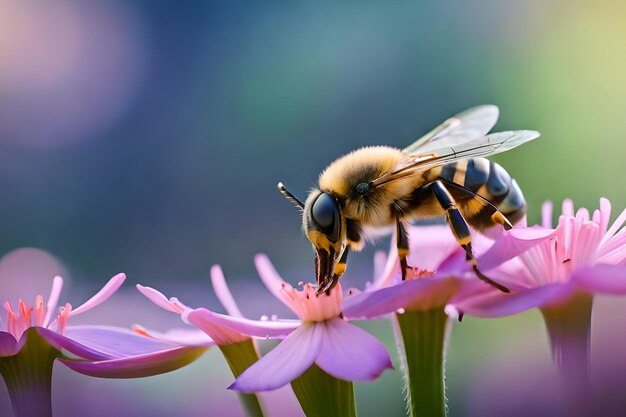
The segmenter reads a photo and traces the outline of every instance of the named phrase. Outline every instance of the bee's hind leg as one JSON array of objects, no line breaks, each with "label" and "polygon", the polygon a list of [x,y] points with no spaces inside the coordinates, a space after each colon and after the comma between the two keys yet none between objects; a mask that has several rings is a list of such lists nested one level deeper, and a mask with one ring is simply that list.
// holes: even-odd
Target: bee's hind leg
[{"label": "bee's hind leg", "polygon": [[403,282],[406,278],[406,276],[408,267],[407,258],[409,251],[409,247],[408,236],[403,224],[400,219],[396,216],[396,238],[397,250],[401,268],[402,278]]},{"label": "bee's hind leg", "polygon": [[456,239],[459,244],[465,251],[466,255],[466,259],[472,266],[474,271],[479,279],[493,286],[501,291],[507,293],[511,291],[508,288],[494,281],[482,273],[478,268],[476,260],[472,254],[471,238],[468,226],[466,221],[457,207],[453,198],[442,182],[436,180],[430,186],[439,203],[446,213],[446,219],[453,232]]}]

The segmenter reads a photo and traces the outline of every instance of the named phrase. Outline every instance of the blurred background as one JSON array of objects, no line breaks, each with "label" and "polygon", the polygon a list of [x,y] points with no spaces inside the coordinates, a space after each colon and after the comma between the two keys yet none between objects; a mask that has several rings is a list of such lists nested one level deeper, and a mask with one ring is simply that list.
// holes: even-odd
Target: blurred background
[{"label": "blurred background", "polygon": [[[502,110],[496,130],[537,129],[542,139],[495,158],[519,181],[529,204],[529,223],[538,222],[541,202],[572,197],[576,204],[596,208],[599,196],[610,197],[616,212],[626,206],[624,153],[626,149],[626,4],[618,0],[589,2],[564,0],[432,2],[300,2],[34,1],[0,0],[0,190],[4,196],[0,209],[0,290],[1,299],[47,286],[52,275],[62,272],[72,283],[62,298],[78,304],[119,270],[129,275],[125,289],[89,317],[94,321],[122,325],[140,322],[166,328],[179,322],[137,296],[133,284],[152,285],[193,305],[216,305],[208,283],[209,266],[220,263],[246,313],[255,318],[271,309],[284,313],[258,284],[251,258],[258,252],[266,252],[291,282],[313,279],[313,251],[301,232],[299,214],[275,189],[279,180],[302,198],[326,165],[349,150],[366,145],[405,146],[449,116],[477,104],[494,103]],[[521,405],[558,414],[558,388],[553,384],[547,343],[538,313],[531,312],[507,320],[468,320],[455,328],[448,362],[450,416],[519,415]],[[216,349],[197,364],[167,376],[135,381],[100,381],[76,375],[59,366],[55,378],[55,406],[66,415],[88,415],[94,404],[107,404],[106,416],[241,415],[234,394],[222,391],[231,378]],[[609,358],[626,365],[626,359],[606,353],[624,351],[626,343],[616,338],[614,325],[622,331],[626,301],[599,298],[597,303],[593,345],[599,362]],[[361,416],[403,415],[399,372],[388,372],[378,383],[357,385]],[[345,280],[356,286],[370,278],[373,249],[352,257]],[[290,415],[298,409],[289,393],[274,393],[277,414]],[[364,324],[395,350],[387,322]],[[9,413],[5,390],[0,388],[0,415]],[[388,247],[384,238],[377,248]]]}]

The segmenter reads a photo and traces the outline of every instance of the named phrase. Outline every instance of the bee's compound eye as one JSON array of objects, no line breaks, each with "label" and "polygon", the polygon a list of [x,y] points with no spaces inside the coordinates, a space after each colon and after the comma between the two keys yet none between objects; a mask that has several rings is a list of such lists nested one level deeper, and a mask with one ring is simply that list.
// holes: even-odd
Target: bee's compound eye
[{"label": "bee's compound eye", "polygon": [[332,227],[339,216],[339,208],[334,198],[326,193],[322,193],[313,204],[311,215],[314,221],[323,228],[328,228]]}]

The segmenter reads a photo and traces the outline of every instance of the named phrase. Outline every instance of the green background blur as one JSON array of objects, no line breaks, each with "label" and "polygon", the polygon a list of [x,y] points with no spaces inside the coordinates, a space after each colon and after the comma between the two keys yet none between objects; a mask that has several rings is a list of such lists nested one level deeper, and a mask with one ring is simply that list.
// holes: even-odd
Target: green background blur
[{"label": "green background blur", "polygon": [[[437,1],[355,2],[64,1],[54,2],[0,0],[0,254],[22,247],[38,247],[51,257],[38,273],[64,273],[80,288],[92,289],[119,270],[127,273],[130,282],[156,286],[172,295],[187,293],[198,306],[208,297],[208,268],[218,262],[246,298],[250,315],[263,314],[269,301],[254,281],[253,255],[266,252],[289,281],[313,278],[313,252],[301,232],[298,212],[277,193],[276,182],[284,181],[293,193],[303,197],[327,163],[356,147],[380,144],[403,147],[454,113],[478,104],[498,104],[502,113],[495,130],[534,129],[543,133],[539,140],[495,158],[517,179],[529,203],[529,223],[538,222],[541,201],[573,198],[578,206],[597,207],[598,197],[609,197],[616,211],[626,206],[624,187],[626,139],[626,3],[619,1]],[[484,402],[468,398],[492,398],[478,375],[502,348],[509,354],[498,357],[500,369],[517,357],[520,369],[549,369],[548,351],[538,314],[531,312],[513,319],[485,321],[469,320],[456,332],[449,360],[452,415],[487,415]],[[389,394],[368,395],[372,402],[361,415],[378,415],[375,410],[403,413],[397,371],[384,382],[361,389]],[[373,248],[352,257],[346,280],[356,284],[370,278]],[[0,263],[3,282],[20,280],[5,258]],[[125,325],[138,321],[136,317],[102,313],[104,319]],[[139,385],[146,392],[132,396],[138,404],[151,402],[150,385]],[[153,384],[167,393],[170,379],[158,377],[142,384]],[[603,311],[611,318],[624,304],[613,300]],[[142,382],[96,381],[113,389]],[[200,370],[181,370],[197,381],[206,375]],[[86,378],[63,373],[73,387]],[[377,329],[393,349],[393,344],[383,323]],[[128,284],[128,299],[142,304]],[[162,323],[157,312],[143,321]],[[223,368],[220,388],[228,384],[228,375]],[[525,378],[532,382],[539,375],[529,371]],[[216,351],[205,361],[220,362]],[[173,391],[171,402],[186,397]],[[143,415],[129,404],[129,415]],[[167,408],[145,408],[153,415]],[[189,288],[203,288],[201,296]],[[476,389],[484,396],[470,397]],[[533,402],[522,396],[519,404]],[[388,247],[384,238],[377,248]]]}]

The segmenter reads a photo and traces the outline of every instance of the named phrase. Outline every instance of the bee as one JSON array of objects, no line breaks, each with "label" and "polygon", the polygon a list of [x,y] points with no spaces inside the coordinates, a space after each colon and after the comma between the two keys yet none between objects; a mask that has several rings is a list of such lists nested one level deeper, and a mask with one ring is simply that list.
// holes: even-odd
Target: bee
[{"label": "bee", "polygon": [[520,187],[501,166],[484,158],[516,147],[540,136],[538,132],[527,130],[488,133],[498,120],[499,110],[495,105],[482,105],[467,110],[449,119],[404,149],[382,146],[360,148],[334,161],[320,175],[318,184],[308,195],[304,203],[287,190],[281,182],[277,185],[283,195],[302,209],[303,230],[317,252],[315,260],[318,295],[333,288],[345,271],[349,251],[360,251],[364,246],[366,237],[373,231],[395,226],[397,250],[403,279],[405,279],[408,267],[409,242],[405,226],[408,221],[444,216],[478,278],[504,292],[509,292],[508,288],[484,275],[479,269],[472,250],[472,244],[468,225],[481,232],[493,226],[509,229],[525,215],[526,204]]}]

